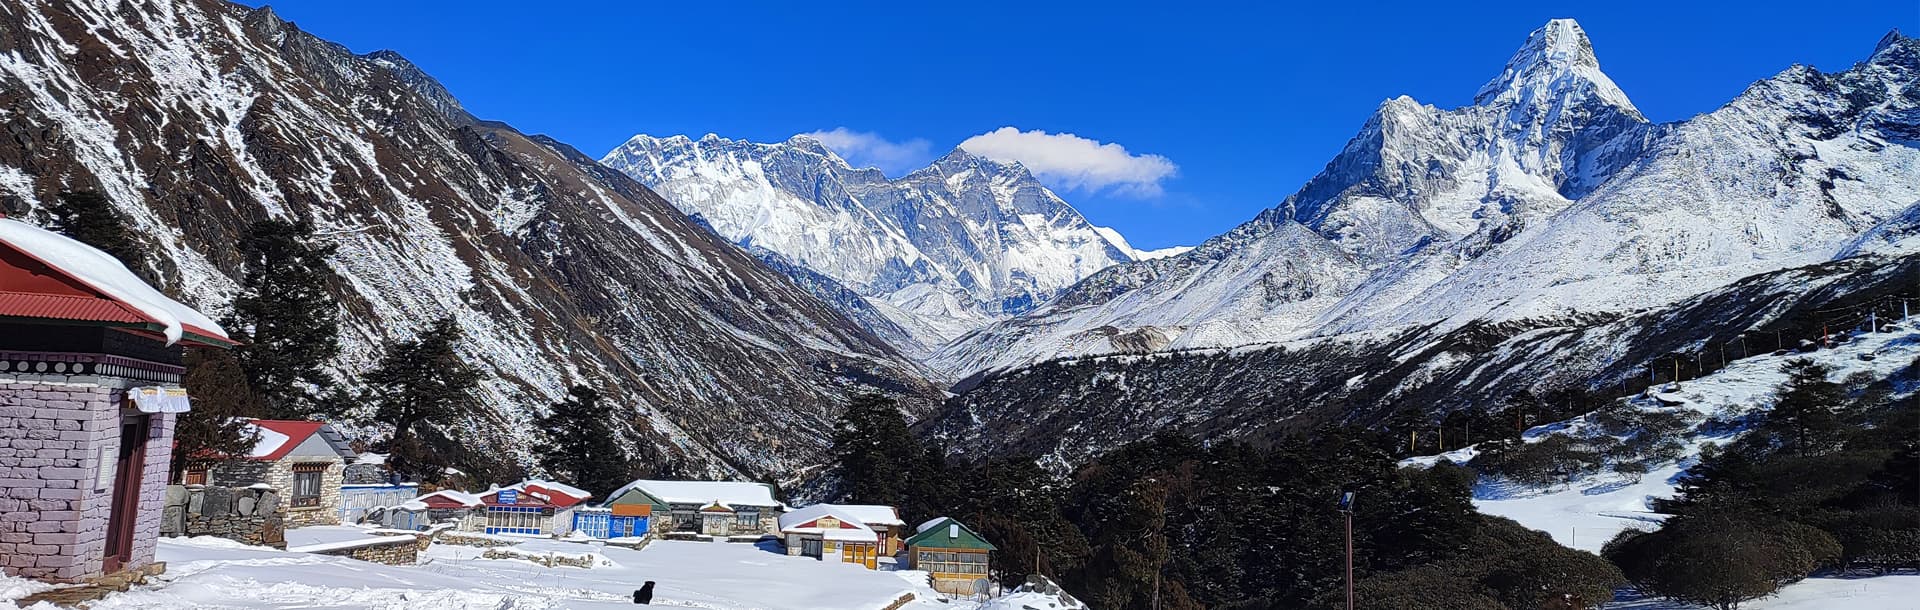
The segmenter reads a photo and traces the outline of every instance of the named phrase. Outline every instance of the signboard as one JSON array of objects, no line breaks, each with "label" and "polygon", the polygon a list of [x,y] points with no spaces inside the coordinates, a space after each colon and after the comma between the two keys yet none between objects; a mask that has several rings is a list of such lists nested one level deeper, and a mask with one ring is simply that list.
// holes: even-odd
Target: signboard
[{"label": "signboard", "polygon": [[517,504],[518,496],[518,490],[508,489],[502,489],[496,495],[496,503],[504,505],[512,505]]},{"label": "signboard", "polygon": [[117,463],[115,456],[109,453],[109,449],[105,445],[96,447],[95,463],[97,464],[96,478],[94,482],[94,492],[105,491],[111,488],[116,475]]},{"label": "signboard", "polygon": [[617,504],[612,507],[612,515],[617,516],[626,516],[643,517],[650,516],[652,506],[648,504]]},{"label": "signboard", "polygon": [[841,529],[841,521],[833,517],[823,517],[815,521],[815,526],[822,529]]}]

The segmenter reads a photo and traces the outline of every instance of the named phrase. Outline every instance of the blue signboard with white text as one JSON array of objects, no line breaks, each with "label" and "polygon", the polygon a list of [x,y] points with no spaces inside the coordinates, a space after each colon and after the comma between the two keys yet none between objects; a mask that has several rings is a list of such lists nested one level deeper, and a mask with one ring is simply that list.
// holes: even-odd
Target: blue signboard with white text
[{"label": "blue signboard with white text", "polygon": [[508,505],[512,505],[517,503],[518,490],[504,489],[497,492],[496,500],[498,504]]}]

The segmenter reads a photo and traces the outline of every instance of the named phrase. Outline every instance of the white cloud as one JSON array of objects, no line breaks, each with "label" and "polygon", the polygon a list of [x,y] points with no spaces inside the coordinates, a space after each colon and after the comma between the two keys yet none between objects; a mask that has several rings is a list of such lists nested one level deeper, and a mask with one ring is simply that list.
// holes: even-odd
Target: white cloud
[{"label": "white cloud", "polygon": [[1068,133],[1051,134],[1041,130],[1023,131],[1010,126],[968,138],[959,146],[969,152],[1002,162],[1017,161],[1042,180],[1059,187],[1090,192],[1108,189],[1145,197],[1156,197],[1162,194],[1161,182],[1176,175],[1179,167],[1164,156],[1149,154],[1131,154],[1118,143],[1105,143]]},{"label": "white cloud", "polygon": [[816,139],[855,167],[875,167],[890,175],[896,175],[921,167],[932,159],[929,153],[931,145],[929,141],[917,138],[899,142],[890,141],[875,133],[854,131],[844,127],[837,127],[831,130],[811,132],[803,135]]}]

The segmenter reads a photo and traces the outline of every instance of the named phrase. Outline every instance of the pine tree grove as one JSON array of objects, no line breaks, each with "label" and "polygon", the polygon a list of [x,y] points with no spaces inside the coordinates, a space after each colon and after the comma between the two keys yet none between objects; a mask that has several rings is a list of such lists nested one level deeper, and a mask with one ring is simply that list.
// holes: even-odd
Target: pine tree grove
[{"label": "pine tree grove", "polygon": [[310,222],[272,219],[254,223],[239,244],[245,269],[240,292],[233,301],[231,315],[222,323],[242,344],[234,349],[249,382],[268,414],[278,418],[302,418],[329,415],[338,408],[338,401],[327,398],[335,383],[324,367],[339,355],[338,308],[327,287],[335,277],[326,260],[334,248],[314,242]]}]

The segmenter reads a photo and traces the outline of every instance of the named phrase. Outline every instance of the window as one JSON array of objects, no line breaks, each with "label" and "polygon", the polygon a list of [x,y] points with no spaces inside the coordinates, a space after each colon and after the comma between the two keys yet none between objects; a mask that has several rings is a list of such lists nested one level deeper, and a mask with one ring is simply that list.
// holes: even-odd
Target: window
[{"label": "window", "polygon": [[487,524],[484,532],[490,534],[506,533],[515,534],[541,534],[546,520],[545,516],[550,515],[549,509],[544,507],[499,505],[487,508]]},{"label": "window", "polygon": [[760,524],[760,513],[757,511],[740,511],[736,513],[737,517],[736,524],[741,527],[759,528]]},{"label": "window", "polygon": [[188,485],[203,485],[207,484],[208,476],[208,469],[204,467],[190,467],[185,471],[183,479],[183,484]]},{"label": "window", "polygon": [[674,528],[679,531],[698,531],[701,523],[698,512],[692,509],[686,509],[676,508],[672,510],[672,515],[674,522]]},{"label": "window", "polygon": [[986,553],[936,551],[919,551],[917,559],[917,568],[930,572],[952,574],[987,574],[988,560]]},{"label": "window", "polygon": [[328,464],[293,464],[293,487],[291,495],[290,505],[294,507],[316,507],[320,505],[321,487],[321,478]]}]

